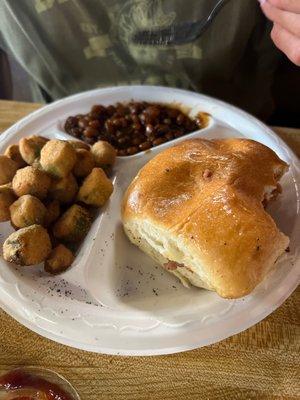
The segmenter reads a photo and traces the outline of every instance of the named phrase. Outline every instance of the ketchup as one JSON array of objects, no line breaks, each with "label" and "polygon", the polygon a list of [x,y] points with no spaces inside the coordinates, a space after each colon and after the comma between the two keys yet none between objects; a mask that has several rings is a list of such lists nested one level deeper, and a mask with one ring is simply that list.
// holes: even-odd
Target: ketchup
[{"label": "ketchup", "polygon": [[[6,374],[0,378],[0,389],[11,390],[23,389],[27,388],[34,389],[38,391],[43,392],[48,400],[74,400],[73,398],[56,384],[50,382],[40,377],[32,375],[30,373],[19,370],[15,370]],[[32,400],[32,397],[25,396],[21,396],[13,398],[13,400]]]}]

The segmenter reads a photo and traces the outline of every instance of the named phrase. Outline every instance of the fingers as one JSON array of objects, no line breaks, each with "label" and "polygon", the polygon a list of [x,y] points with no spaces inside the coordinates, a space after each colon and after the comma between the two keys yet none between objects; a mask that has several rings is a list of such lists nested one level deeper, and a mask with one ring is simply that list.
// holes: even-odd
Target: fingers
[{"label": "fingers", "polygon": [[[294,35],[300,38],[300,14],[280,9],[271,5],[271,1],[276,2],[280,2],[278,1],[284,2],[289,0],[269,0],[261,4],[261,8],[268,19],[269,19]],[[300,0],[297,0],[299,4]],[[300,8],[300,6],[297,7]]]},{"label": "fingers", "polygon": [[[278,8],[279,9],[284,10],[289,12],[298,13],[300,14],[300,1],[298,0],[267,0],[268,3],[274,7]],[[261,3],[265,3],[267,1],[261,1]]]},{"label": "fingers", "polygon": [[287,55],[290,60],[297,65],[300,66],[300,0],[260,0],[262,10],[268,19],[270,19],[274,23],[271,35],[273,41],[278,48]]},{"label": "fingers", "polygon": [[281,51],[285,53],[288,58],[296,65],[300,66],[300,38],[293,35],[287,30],[283,28],[278,24],[274,23],[274,25],[271,34],[272,39],[274,43]]}]

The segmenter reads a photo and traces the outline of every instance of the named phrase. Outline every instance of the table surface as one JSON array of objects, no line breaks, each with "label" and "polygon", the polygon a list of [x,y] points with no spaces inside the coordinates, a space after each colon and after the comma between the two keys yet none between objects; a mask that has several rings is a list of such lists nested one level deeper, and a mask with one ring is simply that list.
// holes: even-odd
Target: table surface
[{"label": "table surface", "polygon": [[[44,366],[63,374],[77,389],[83,400],[100,400],[104,399],[119,400],[133,400],[148,399],[171,400],[184,398],[197,400],[208,399],[300,399],[300,287],[297,289],[282,306],[261,322],[244,332],[210,346],[196,350],[167,356],[143,357],[126,357],[99,355],[74,349],[55,343],[32,332],[18,323],[0,309],[0,373],[20,365]],[[36,104],[0,101],[0,133],[16,121],[41,106]],[[280,135],[300,157],[300,129],[274,128]]]}]

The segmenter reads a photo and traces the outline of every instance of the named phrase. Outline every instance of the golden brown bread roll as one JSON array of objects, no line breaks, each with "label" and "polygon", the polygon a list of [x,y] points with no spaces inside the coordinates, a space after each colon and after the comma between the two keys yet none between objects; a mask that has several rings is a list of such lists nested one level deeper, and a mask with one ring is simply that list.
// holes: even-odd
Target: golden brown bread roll
[{"label": "golden brown bread roll", "polygon": [[272,218],[264,209],[263,202],[268,201],[279,192],[278,181],[289,167],[269,148],[255,141],[235,139],[213,140],[197,139],[185,141],[160,153],[142,168],[129,187],[124,197],[122,209],[122,217],[125,231],[132,242],[175,275],[185,284],[189,283],[215,291],[221,296],[227,298],[237,298],[248,294],[262,281],[289,244],[289,238],[280,232]]}]

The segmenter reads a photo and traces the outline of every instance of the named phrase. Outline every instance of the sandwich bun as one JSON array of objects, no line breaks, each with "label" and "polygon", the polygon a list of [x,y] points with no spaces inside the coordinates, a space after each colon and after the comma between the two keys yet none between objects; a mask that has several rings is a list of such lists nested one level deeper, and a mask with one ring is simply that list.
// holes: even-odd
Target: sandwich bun
[{"label": "sandwich bun", "polygon": [[249,294],[265,277],[273,267],[278,258],[288,246],[289,238],[280,232],[273,219],[265,210],[264,206],[280,192],[279,180],[288,169],[288,165],[266,146],[253,140],[232,138],[228,139],[213,140],[197,139],[187,140],[163,151],[156,156],[141,169],[128,188],[124,196],[122,207],[122,219],[125,231],[131,242],[180,279],[184,285],[193,285],[215,291],[224,298],[238,298]]}]

